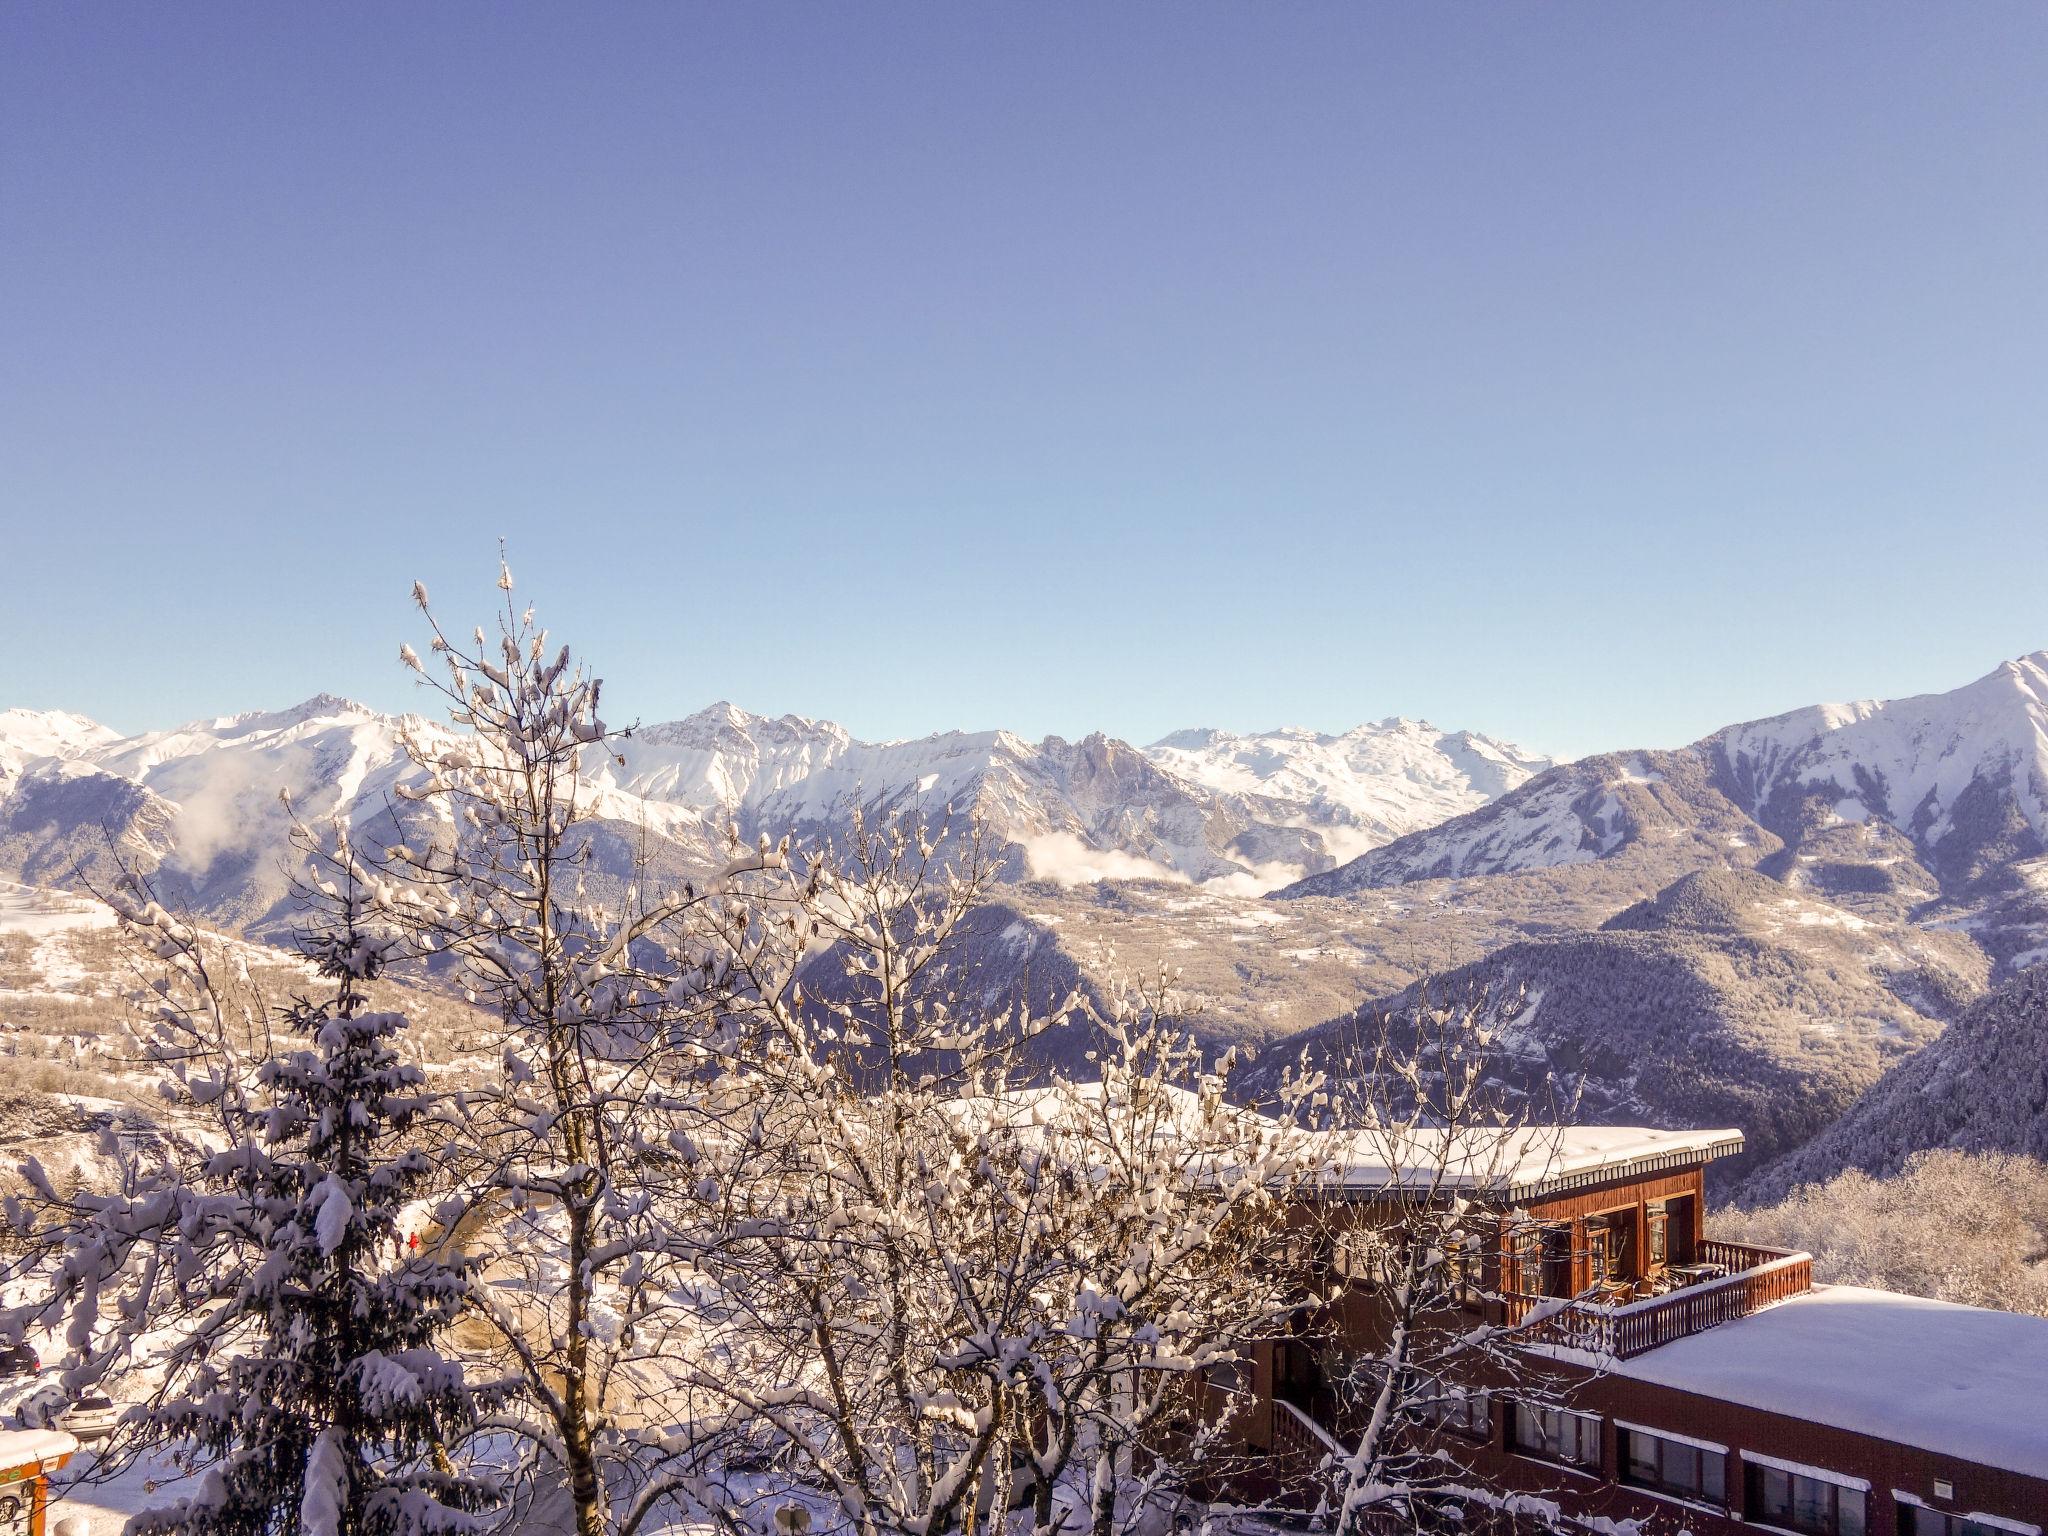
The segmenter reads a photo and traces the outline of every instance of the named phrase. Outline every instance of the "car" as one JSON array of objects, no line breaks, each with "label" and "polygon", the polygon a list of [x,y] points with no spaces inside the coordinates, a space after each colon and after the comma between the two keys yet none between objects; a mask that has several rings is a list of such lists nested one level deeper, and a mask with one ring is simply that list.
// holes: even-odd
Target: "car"
[{"label": "car", "polygon": [[61,1429],[82,1439],[97,1438],[112,1432],[120,1412],[107,1395],[97,1391],[89,1391],[79,1395],[59,1417]]},{"label": "car", "polygon": [[0,1344],[0,1378],[37,1374],[41,1367],[39,1357],[34,1349],[25,1343],[10,1345]]}]

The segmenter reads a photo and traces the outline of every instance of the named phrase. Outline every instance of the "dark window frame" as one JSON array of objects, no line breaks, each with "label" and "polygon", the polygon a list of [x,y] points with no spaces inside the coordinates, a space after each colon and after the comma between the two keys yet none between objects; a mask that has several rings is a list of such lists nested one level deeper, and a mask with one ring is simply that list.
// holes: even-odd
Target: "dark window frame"
[{"label": "dark window frame", "polygon": [[1900,1536],[2008,1536],[2001,1529],[1963,1515],[1940,1510],[1895,1496],[1894,1501],[1896,1528]]},{"label": "dark window frame", "polygon": [[1665,1202],[1659,1201],[1651,1204],[1647,1209],[1645,1218],[1646,1234],[1646,1266],[1652,1270],[1663,1270],[1670,1263],[1670,1214]]},{"label": "dark window frame", "polygon": [[[1616,1425],[1616,1481],[1623,1485],[1719,1508],[1727,1508],[1727,1451],[1715,1452],[1685,1440],[1650,1430]],[[1639,1441],[1655,1445],[1656,1478],[1646,1481],[1632,1474],[1631,1456]],[[1691,1482],[1682,1481],[1675,1473],[1689,1462],[1694,1476]],[[1716,1470],[1719,1489],[1707,1487],[1709,1466]]]},{"label": "dark window frame", "polygon": [[[1598,1475],[1603,1469],[1603,1421],[1600,1415],[1512,1398],[1507,1406],[1507,1448],[1516,1454],[1549,1464]],[[1532,1444],[1523,1436],[1523,1413],[1543,1417],[1551,1417],[1573,1426],[1572,1445],[1577,1454],[1545,1444]],[[1590,1436],[1590,1459],[1586,1459],[1587,1441]]]},{"label": "dark window frame", "polygon": [[1488,1443],[1492,1440],[1491,1394],[1484,1388],[1471,1390],[1445,1388],[1437,1396],[1409,1404],[1407,1414],[1420,1428]]},{"label": "dark window frame", "polygon": [[[1870,1498],[1866,1490],[1745,1459],[1743,1519],[1810,1536],[1868,1536]],[[1794,1485],[1802,1483],[1827,1493],[1825,1517],[1818,1523],[1803,1523],[1796,1516],[1797,1491]],[[1786,1480],[1786,1506],[1783,1512],[1764,1508],[1760,1492],[1772,1476]],[[1841,1519],[1844,1499],[1852,1496],[1857,1502],[1857,1519],[1846,1527]]]}]

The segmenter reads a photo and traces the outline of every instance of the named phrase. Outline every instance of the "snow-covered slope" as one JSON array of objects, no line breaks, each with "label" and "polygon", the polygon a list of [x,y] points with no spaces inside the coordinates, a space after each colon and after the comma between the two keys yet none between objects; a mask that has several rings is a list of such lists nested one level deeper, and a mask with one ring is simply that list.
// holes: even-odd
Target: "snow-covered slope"
[{"label": "snow-covered slope", "polygon": [[1818,706],[1726,729],[1678,751],[1606,754],[1551,768],[1490,804],[1370,852],[1337,870],[1305,880],[1282,895],[1335,894],[1429,878],[1511,874],[1603,859],[1646,844],[1677,845],[1688,863],[1754,864],[1787,881],[1950,892],[1992,871],[2048,851],[2048,651],[2004,664],[1984,679],[1949,693],[1882,702]]},{"label": "snow-covered slope", "polygon": [[1732,799],[1790,842],[1804,828],[1886,822],[1908,835],[1944,882],[1970,878],[1991,865],[2048,851],[2048,650],[2007,662],[1982,679],[1949,693],[1812,708],[1724,730],[1699,746],[1713,756]]},{"label": "snow-covered slope", "polygon": [[0,711],[0,751],[28,757],[45,756],[70,757],[119,739],[119,733],[82,715],[69,712],[9,708]]},{"label": "snow-covered slope", "polygon": [[1006,731],[950,732],[907,741],[863,743],[835,724],[791,716],[764,718],[721,703],[690,717],[640,730],[598,774],[625,793],[690,809],[714,827],[734,822],[747,838],[762,832],[830,836],[845,829],[855,808],[973,814],[1014,851],[1011,873],[1077,884],[1110,877],[1229,882],[1240,890],[1265,889],[1476,805],[1518,783],[1547,762],[1494,739],[1392,720],[1333,737],[1293,730],[1246,738],[1215,731],[1180,732],[1142,751],[1099,733],[1074,743],[1055,736],[1033,742]]},{"label": "snow-covered slope", "polygon": [[119,739],[119,733],[82,715],[66,712],[10,708],[0,711],[0,794],[27,763],[43,758],[70,759]]},{"label": "snow-covered slope", "polygon": [[[243,713],[122,738],[102,730],[64,755],[29,756],[0,790],[0,868],[43,885],[68,885],[80,874],[105,876],[113,859],[151,871],[180,906],[227,926],[259,928],[287,904],[292,873],[301,863],[290,842],[294,814],[311,821],[344,814],[366,838],[395,836],[403,816],[416,813],[394,793],[399,784],[419,776],[401,744],[401,731],[447,734],[429,722],[383,715],[348,700],[321,694],[287,710]],[[677,844],[710,845],[696,815],[648,802],[594,784],[598,815],[650,826]]]},{"label": "snow-covered slope", "polygon": [[853,745],[848,733],[837,725],[789,715],[776,718],[754,715],[723,701],[685,719],[645,727],[617,747],[625,765],[598,769],[633,794],[690,808],[713,818],[732,817],[767,797],[798,786],[842,760]]},{"label": "snow-covered slope", "polygon": [[844,834],[857,809],[873,814],[918,809],[934,821],[949,813],[959,827],[977,814],[995,838],[1014,847],[1012,874],[1071,880],[1113,876],[1194,881],[1241,874],[1246,866],[1224,847],[1243,821],[1220,814],[1216,796],[1159,768],[1127,744],[1097,734],[1075,744],[1054,736],[1034,743],[1006,731],[948,732],[914,740],[874,743],[856,741],[841,726],[792,716],[767,719],[723,703],[683,720],[643,728],[615,749],[622,762],[593,763],[596,778],[626,794],[690,811],[712,827],[735,823],[747,839],[763,832],[825,839]]}]

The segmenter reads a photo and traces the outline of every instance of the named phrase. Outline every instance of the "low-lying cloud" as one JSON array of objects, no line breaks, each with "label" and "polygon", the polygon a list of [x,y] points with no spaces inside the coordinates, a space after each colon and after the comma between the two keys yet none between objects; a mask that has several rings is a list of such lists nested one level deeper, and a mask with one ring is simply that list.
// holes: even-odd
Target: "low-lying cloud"
[{"label": "low-lying cloud", "polygon": [[1160,863],[1113,849],[1096,849],[1068,832],[1049,832],[1020,840],[1031,877],[1069,886],[1090,884],[1103,880],[1154,880],[1182,884],[1191,883],[1186,875]]}]

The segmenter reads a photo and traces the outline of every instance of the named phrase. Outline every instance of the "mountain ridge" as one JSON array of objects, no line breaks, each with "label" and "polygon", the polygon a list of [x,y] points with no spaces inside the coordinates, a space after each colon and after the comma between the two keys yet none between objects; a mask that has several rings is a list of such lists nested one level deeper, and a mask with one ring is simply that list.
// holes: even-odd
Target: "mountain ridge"
[{"label": "mountain ridge", "polygon": [[[1419,738],[1411,728],[1367,725],[1328,739],[1356,743],[1400,735],[1383,756],[1412,770],[1332,784],[1314,773],[1287,777],[1292,759],[1282,742],[1264,776],[1249,774],[1246,788],[1207,784],[1142,749],[1104,734],[1030,741],[1009,731],[945,732],[905,741],[865,743],[834,722],[755,714],[722,700],[685,718],[640,727],[585,755],[582,772],[600,819],[660,832],[678,866],[716,863],[730,826],[750,841],[763,834],[830,842],[844,836],[855,816],[918,810],[932,819],[977,817],[994,834],[1006,878],[1083,883],[1105,878],[1228,883],[1252,893],[1346,857],[1358,844],[1439,818],[1447,801],[1477,803],[1489,792],[1461,767],[1458,752],[1511,779],[1541,758],[1466,732]],[[0,720],[0,868],[47,881],[72,866],[92,866],[109,844],[187,877],[185,895],[240,921],[256,921],[280,892],[288,825],[275,801],[284,789],[304,815],[401,816],[393,791],[413,772],[399,735],[448,729],[413,715],[389,715],[327,692],[284,708],[243,711],[124,736],[79,715],[15,709]]]},{"label": "mountain ridge", "polygon": [[1599,754],[1550,767],[1477,809],[1372,849],[1335,870],[1315,874],[1272,893],[1276,900],[1345,895],[1425,880],[1509,877],[1629,857],[1654,863],[1659,885],[1694,867],[1748,868],[1859,909],[1878,905],[1921,921],[1980,926],[2008,969],[2048,935],[2048,909],[2013,870],[2048,855],[2048,650],[2012,660],[1952,692],[1802,709],[1723,728],[1683,748]]}]

